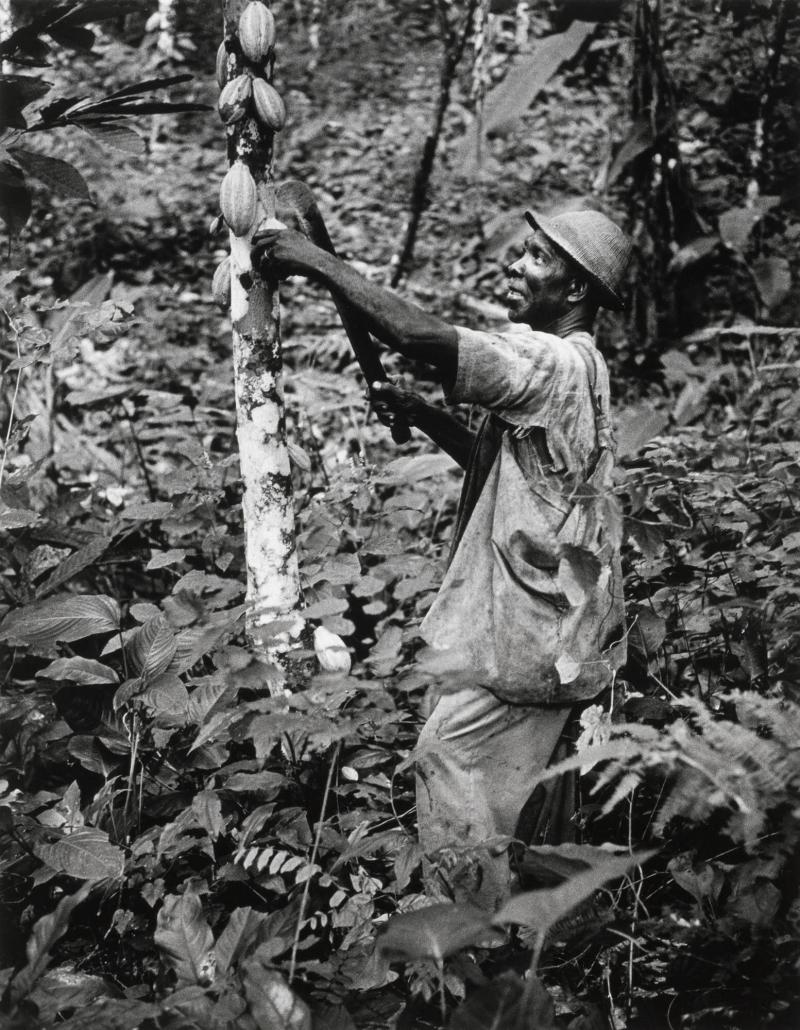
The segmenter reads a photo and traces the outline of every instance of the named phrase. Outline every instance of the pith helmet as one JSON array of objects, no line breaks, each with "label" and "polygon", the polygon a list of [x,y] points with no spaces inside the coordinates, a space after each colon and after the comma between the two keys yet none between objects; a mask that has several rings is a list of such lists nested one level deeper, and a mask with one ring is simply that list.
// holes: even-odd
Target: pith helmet
[{"label": "pith helmet", "polygon": [[632,241],[613,221],[599,211],[591,210],[575,210],[548,217],[532,211],[525,211],[526,218],[532,227],[538,229],[567,257],[581,268],[597,289],[601,305],[616,310],[621,310],[626,306],[620,291],[632,252]]}]

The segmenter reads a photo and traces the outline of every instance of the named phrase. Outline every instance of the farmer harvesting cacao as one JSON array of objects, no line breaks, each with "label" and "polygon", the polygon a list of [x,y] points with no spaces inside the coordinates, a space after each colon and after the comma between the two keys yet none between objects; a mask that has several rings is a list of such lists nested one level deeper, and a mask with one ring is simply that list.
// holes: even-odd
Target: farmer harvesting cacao
[{"label": "farmer harvesting cacao", "polygon": [[[448,402],[480,405],[487,413],[477,434],[411,392],[385,382],[372,384],[374,403],[383,422],[403,418],[423,431],[466,470],[446,575],[420,632],[452,672],[420,735],[417,798],[420,840],[428,856],[447,846],[474,845],[473,861],[465,866],[472,882],[450,880],[450,891],[468,887],[481,903],[491,907],[509,892],[512,877],[502,837],[542,840],[544,812],[531,819],[532,782],[551,760],[575,704],[594,697],[610,684],[624,657],[618,511],[609,489],[613,460],[607,368],[591,337],[598,306],[622,309],[621,286],[631,250],[630,241],[614,223],[598,211],[579,210],[548,217],[528,210],[529,233],[520,256],[507,268],[509,329],[497,332],[455,327],[371,282],[297,231],[270,229],[256,235],[255,264],[271,276],[305,275],[328,288],[339,305],[384,343],[406,357],[435,365]],[[573,798],[560,814],[561,837],[575,806]],[[551,829],[559,836],[559,814],[550,808]]]}]

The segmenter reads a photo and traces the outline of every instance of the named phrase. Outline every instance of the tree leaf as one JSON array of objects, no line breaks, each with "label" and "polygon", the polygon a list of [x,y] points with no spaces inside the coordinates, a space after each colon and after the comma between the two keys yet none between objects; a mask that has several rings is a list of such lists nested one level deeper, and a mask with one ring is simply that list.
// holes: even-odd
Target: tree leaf
[{"label": "tree leaf", "polygon": [[514,924],[527,926],[542,934],[608,881],[623,876],[632,866],[642,864],[657,853],[654,849],[633,855],[613,856],[595,864],[588,870],[572,876],[559,886],[526,892],[514,896],[502,906],[493,919],[494,925]]},{"label": "tree leaf", "polygon": [[155,944],[163,954],[165,963],[176,972],[178,986],[199,984],[205,986],[213,982],[215,978],[215,958],[213,936],[204,915],[201,901],[197,894],[188,890],[184,895],[168,895],[159,911],[154,938]]},{"label": "tree leaf", "polygon": [[772,309],[783,301],[791,289],[792,283],[791,268],[787,258],[776,256],[767,257],[763,256],[755,260],[751,266],[762,300],[768,309]]},{"label": "tree leaf", "polygon": [[649,150],[653,145],[654,139],[649,119],[640,117],[634,124],[628,136],[617,150],[605,179],[605,186],[613,185],[625,169],[635,158]]},{"label": "tree leaf", "polygon": [[74,894],[63,897],[53,912],[41,918],[36,922],[26,947],[27,963],[13,979],[9,985],[8,992],[12,1001],[16,1003],[28,995],[49,964],[50,952],[67,928],[74,909],[85,900],[91,889],[90,885],[84,884]]},{"label": "tree leaf", "polygon": [[66,680],[72,683],[84,685],[109,684],[119,683],[118,674],[111,668],[95,660],[79,657],[70,657],[55,660],[43,669],[36,673],[36,677],[42,677],[54,680]]},{"label": "tree leaf", "polygon": [[217,940],[215,947],[217,969],[221,974],[229,971],[237,961],[250,951],[257,941],[260,927],[264,919],[263,914],[255,912],[252,908],[236,908],[231,914],[227,924]]},{"label": "tree leaf", "polygon": [[267,968],[255,958],[245,963],[243,970],[243,985],[250,1012],[258,1026],[272,1030],[311,1030],[311,1014],[306,1004],[290,988],[281,974],[274,970]]},{"label": "tree leaf", "polygon": [[37,598],[45,597],[96,562],[99,557],[106,551],[113,541],[111,536],[97,536],[82,547],[77,550],[57,566],[49,577],[37,588]]},{"label": "tree leaf", "polygon": [[490,915],[482,909],[469,903],[450,904],[441,903],[391,917],[376,941],[379,949],[390,957],[409,960],[431,958],[439,962],[448,956],[488,935],[491,929]]},{"label": "tree leaf", "polygon": [[479,989],[455,1011],[448,1025],[448,1030],[519,1030],[524,1027],[538,1030],[557,1030],[554,1002],[540,980],[535,977],[526,994],[526,982],[511,971],[504,974]]},{"label": "tree leaf", "polygon": [[32,208],[31,196],[22,176],[15,172],[14,166],[0,160],[0,217],[6,225],[10,235],[14,236],[19,233],[28,221]]},{"label": "tree leaf", "polygon": [[84,178],[74,166],[65,161],[16,146],[9,148],[9,152],[28,174],[61,195],[86,200],[90,199],[89,188]]},{"label": "tree leaf", "polygon": [[57,24],[48,29],[48,35],[58,44],[70,49],[86,52],[91,51],[95,40],[95,35],[91,30],[75,26],[68,26]]},{"label": "tree leaf", "polygon": [[649,403],[625,410],[616,419],[615,432],[618,458],[636,455],[648,441],[662,432],[669,422],[669,416],[664,412],[658,410]]},{"label": "tree leaf", "polygon": [[[482,124],[483,131],[489,136],[501,134],[510,130],[529,108],[542,88],[564,63],[572,59],[595,28],[593,23],[575,20],[564,32],[544,37],[538,40],[532,52],[525,53],[513,60],[505,77],[500,84],[490,91],[485,100]],[[471,171],[474,167],[477,150],[478,123],[470,128],[458,147],[454,160],[455,166]]]},{"label": "tree leaf", "polygon": [[123,152],[140,156],[145,150],[145,141],[140,135],[128,127],[115,124],[98,123],[92,124],[80,123],[80,127],[106,145]]},{"label": "tree leaf", "polygon": [[125,859],[124,854],[120,848],[110,843],[107,834],[94,827],[84,827],[63,836],[51,843],[38,843],[33,847],[39,858],[54,870],[79,879],[102,879],[119,877],[124,873]]},{"label": "tree leaf", "polygon": [[119,629],[120,613],[116,600],[104,595],[67,595],[22,607],[9,613],[0,625],[0,639],[29,644],[54,644],[58,641],[71,642],[91,635],[114,632]]},{"label": "tree leaf", "polygon": [[750,207],[739,207],[728,210],[719,216],[718,225],[721,238],[726,245],[737,250],[744,250],[753,228],[766,212],[779,203],[780,197],[764,195],[758,198],[758,202]]},{"label": "tree leaf", "polygon": [[160,614],[147,620],[126,642],[125,652],[129,662],[142,677],[149,680],[154,679],[168,668],[176,652],[177,640],[164,615]]},{"label": "tree leaf", "polygon": [[203,790],[192,799],[192,809],[199,825],[205,829],[212,840],[216,841],[225,828],[225,824],[222,814],[222,806],[218,794],[212,790]]}]

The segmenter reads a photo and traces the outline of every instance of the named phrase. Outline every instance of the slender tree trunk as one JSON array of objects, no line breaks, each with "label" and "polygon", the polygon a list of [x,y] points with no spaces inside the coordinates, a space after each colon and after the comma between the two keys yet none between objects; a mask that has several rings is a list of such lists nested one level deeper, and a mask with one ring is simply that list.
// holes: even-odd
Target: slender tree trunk
[{"label": "slender tree trunk", "polygon": [[764,74],[759,104],[758,116],[755,122],[753,144],[748,156],[750,175],[746,197],[748,206],[753,206],[761,193],[764,156],[767,150],[771,118],[775,97],[775,87],[785,44],[791,11],[788,0],[782,0],[777,6],[773,35],[769,48],[768,59]]},{"label": "slender tree trunk", "polygon": [[427,200],[429,183],[434,164],[445,115],[449,106],[453,81],[467,41],[471,33],[473,20],[478,0],[467,0],[466,10],[460,28],[451,23],[453,0],[437,0],[437,10],[444,46],[440,73],[439,90],[432,125],[424,144],[422,153],[412,187],[409,209],[409,216],[401,249],[392,259],[393,272],[391,278],[391,287],[396,287],[403,277],[412,259],[420,222]]},{"label": "slender tree trunk", "polygon": [[[295,542],[294,511],[289,458],[286,440],[277,286],[262,281],[250,263],[251,238],[264,218],[274,218],[275,206],[272,160],[273,133],[253,116],[252,99],[244,116],[227,127],[229,162],[244,174],[243,164],[256,187],[256,212],[249,225],[230,232],[231,260],[231,315],[233,330],[233,353],[238,439],[242,479],[247,577],[247,630],[254,643],[271,653],[275,650],[275,631],[268,628],[278,619],[282,624],[284,643],[277,648],[286,650],[289,638],[298,635],[304,624],[298,612],[301,597]],[[227,52],[226,80],[244,74],[271,79],[274,60],[271,53],[261,66],[243,57],[237,41],[240,15],[247,5],[246,0],[225,0],[224,9]]]}]

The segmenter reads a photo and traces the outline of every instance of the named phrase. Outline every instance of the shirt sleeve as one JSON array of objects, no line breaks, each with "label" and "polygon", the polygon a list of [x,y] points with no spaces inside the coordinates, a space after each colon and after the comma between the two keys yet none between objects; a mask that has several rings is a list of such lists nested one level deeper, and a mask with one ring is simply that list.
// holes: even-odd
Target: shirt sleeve
[{"label": "shirt sleeve", "polygon": [[[476,403],[498,414],[507,421],[523,430],[536,426],[546,430],[548,445],[556,469],[575,471],[585,466],[596,445],[595,421],[586,364],[577,347],[570,339],[527,329],[496,333],[457,327],[458,354],[456,379],[447,399],[455,403]],[[586,334],[590,346],[591,338]]]}]

